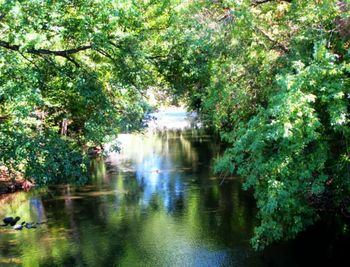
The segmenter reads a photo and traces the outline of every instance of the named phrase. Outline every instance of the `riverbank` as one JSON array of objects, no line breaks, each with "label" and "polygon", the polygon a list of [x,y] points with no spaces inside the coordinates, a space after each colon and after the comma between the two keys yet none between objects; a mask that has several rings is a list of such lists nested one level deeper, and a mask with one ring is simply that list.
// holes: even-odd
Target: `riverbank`
[{"label": "riverbank", "polygon": [[[35,182],[32,182],[24,177],[24,174],[19,172],[13,173],[14,172],[11,173],[8,168],[4,165],[0,163],[0,195],[2,195],[12,193],[19,191],[23,191],[27,192],[28,191],[35,186]],[[83,147],[85,153],[91,158],[95,158],[99,156],[103,153],[104,149],[105,148],[101,145],[97,146],[87,147]]]},{"label": "riverbank", "polygon": [[0,179],[0,195],[12,193],[19,191],[29,191],[32,187],[36,186],[34,184],[26,180],[21,179],[19,180],[12,180]]},{"label": "riverbank", "polygon": [[17,192],[18,191],[29,191],[33,186],[34,188],[34,184],[29,181],[22,178],[12,179],[9,175],[6,168],[2,167],[1,169],[0,167],[0,195]]},{"label": "riverbank", "polygon": [[23,181],[14,181],[2,179],[0,179],[0,195],[11,193],[18,191],[24,190],[23,187]]}]

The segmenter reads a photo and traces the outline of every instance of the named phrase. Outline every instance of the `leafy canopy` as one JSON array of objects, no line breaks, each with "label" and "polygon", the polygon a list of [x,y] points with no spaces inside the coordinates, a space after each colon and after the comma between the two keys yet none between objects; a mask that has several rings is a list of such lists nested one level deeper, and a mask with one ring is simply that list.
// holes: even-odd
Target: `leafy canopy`
[{"label": "leafy canopy", "polygon": [[[252,242],[256,249],[262,248],[274,241],[292,237],[319,218],[322,211],[348,215],[350,211],[349,207],[350,179],[349,145],[350,53],[349,13],[350,7],[349,1],[294,1],[202,1],[193,4],[191,18],[184,13],[187,23],[193,26],[182,37],[186,41],[180,51],[186,51],[178,61],[179,69],[186,67],[186,59],[191,58],[189,67],[182,72],[185,91],[174,91],[187,97],[189,105],[198,109],[204,121],[218,131],[228,146],[223,156],[217,160],[216,171],[222,174],[237,174],[245,179],[244,188],[253,188],[259,211],[260,225],[256,229]],[[205,54],[205,65],[195,62]]]},{"label": "leafy canopy", "polygon": [[98,145],[114,138],[119,132],[137,129],[149,107],[145,99],[147,89],[161,89],[172,96],[175,101],[184,100],[190,108],[198,110],[204,122],[219,132],[227,147],[223,156],[217,160],[216,171],[225,174],[237,174],[245,178],[244,188],[253,188],[259,211],[260,224],[256,229],[253,244],[257,250],[277,240],[291,238],[318,219],[323,211],[349,215],[350,172],[349,119],[350,85],[350,1],[322,0],[280,0],[167,1],[149,0],[127,1],[100,0],[54,1],[45,0],[25,1],[0,0],[0,143],[1,147],[0,162],[14,173],[19,173],[42,184],[60,181],[85,181],[86,160],[82,145]]}]

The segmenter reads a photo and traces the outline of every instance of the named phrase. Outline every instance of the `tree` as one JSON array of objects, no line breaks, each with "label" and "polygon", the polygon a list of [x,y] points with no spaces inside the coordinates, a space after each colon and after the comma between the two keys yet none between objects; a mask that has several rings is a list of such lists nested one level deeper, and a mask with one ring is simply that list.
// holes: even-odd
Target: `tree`
[{"label": "tree", "polygon": [[8,168],[12,174],[34,180],[39,184],[54,182],[76,181],[81,182],[86,181],[86,158],[82,145],[94,146],[112,139],[121,131],[129,131],[141,126],[144,114],[150,109],[144,98],[144,92],[153,76],[152,68],[143,52],[144,33],[144,24],[140,23],[148,15],[140,12],[140,9],[149,10],[159,8],[159,3],[149,4],[131,4],[127,1],[100,1],[2,1],[0,12],[2,30],[0,34],[0,115],[1,119],[0,140],[1,148],[0,163]]},{"label": "tree", "polygon": [[[211,26],[221,23],[221,27],[214,32],[210,44],[212,51],[217,51],[214,57],[209,59],[210,70],[209,74],[210,80],[200,98],[200,110],[203,118],[221,134],[223,140],[229,144],[222,158],[217,160],[216,171],[223,174],[237,174],[245,178],[244,188],[253,188],[259,211],[258,215],[262,224],[256,228],[253,244],[256,249],[262,248],[274,241],[291,238],[318,219],[323,211],[331,212],[348,216],[349,212],[349,93],[349,37],[344,27],[348,20],[348,4],[328,1],[229,1],[225,3],[209,4],[204,8],[221,9],[222,15],[230,4],[231,20],[222,19],[225,15],[217,16],[221,19],[213,21]],[[206,43],[205,37],[199,42]],[[193,18],[192,23],[198,22]],[[207,31],[205,27],[201,31]]]},{"label": "tree", "polygon": [[150,87],[162,88],[176,99],[184,99],[189,107],[199,111],[203,120],[217,131],[228,145],[223,157],[217,160],[216,169],[219,173],[241,175],[245,180],[244,187],[254,189],[261,223],[256,229],[253,245],[258,249],[278,240],[291,238],[318,219],[323,211],[350,216],[349,104],[350,92],[349,1],[256,0],[188,1],[169,0],[165,1],[116,1],[110,0],[88,1],[3,1],[0,10],[0,22],[2,29],[0,36],[0,141],[1,147],[0,162],[14,172],[18,172],[40,183],[62,181],[62,177],[83,182],[86,165],[82,145],[101,144],[122,131],[138,128],[148,107],[144,100],[145,90]]}]

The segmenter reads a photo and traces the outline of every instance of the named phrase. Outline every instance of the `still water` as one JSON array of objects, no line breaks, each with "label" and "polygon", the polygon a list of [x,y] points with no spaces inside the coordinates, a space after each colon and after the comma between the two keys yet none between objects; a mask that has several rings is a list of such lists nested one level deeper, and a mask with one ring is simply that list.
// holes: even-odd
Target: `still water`
[{"label": "still water", "polygon": [[0,266],[133,266],[299,266],[307,262],[320,263],[330,252],[328,246],[316,246],[316,250],[311,249],[309,245],[314,245],[313,239],[317,234],[299,238],[295,241],[276,245],[261,253],[254,252],[249,244],[256,221],[255,203],[250,192],[242,191],[240,178],[221,179],[213,174],[212,167],[213,159],[220,154],[219,147],[211,136],[207,134],[193,123],[193,114],[176,111],[154,114],[159,120],[150,124],[150,130],[143,133],[121,135],[118,140],[122,148],[121,153],[112,153],[108,159],[96,159],[91,166],[92,178],[90,184],[79,188],[68,186],[53,187],[48,189],[10,195],[0,201],[0,217],[17,215],[26,221],[48,221],[35,229],[16,231],[1,226],[0,231]]}]

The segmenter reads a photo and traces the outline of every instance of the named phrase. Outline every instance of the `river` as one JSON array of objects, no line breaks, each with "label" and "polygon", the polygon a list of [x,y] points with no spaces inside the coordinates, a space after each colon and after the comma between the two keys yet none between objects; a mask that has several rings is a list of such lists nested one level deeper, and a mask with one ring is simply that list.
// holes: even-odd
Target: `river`
[{"label": "river", "polygon": [[262,252],[253,252],[248,241],[252,236],[254,227],[257,223],[255,203],[251,192],[242,191],[241,179],[232,177],[224,180],[213,174],[212,167],[213,160],[220,154],[220,148],[213,138],[198,126],[193,115],[177,110],[170,111],[153,114],[158,119],[150,124],[149,130],[142,133],[119,135],[118,142],[122,149],[119,153],[113,153],[106,159],[96,159],[91,166],[91,182],[84,187],[64,186],[57,186],[25,193],[17,193],[9,196],[1,202],[0,217],[16,215],[27,221],[47,221],[35,229],[27,229],[17,231],[4,227],[0,227],[0,266],[92,266],[267,266],[296,266],[325,263],[330,263],[335,256],[346,255],[346,251],[335,252],[334,240],[318,228],[310,230],[293,241],[285,242],[274,245]]}]

